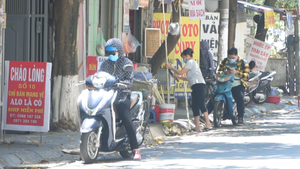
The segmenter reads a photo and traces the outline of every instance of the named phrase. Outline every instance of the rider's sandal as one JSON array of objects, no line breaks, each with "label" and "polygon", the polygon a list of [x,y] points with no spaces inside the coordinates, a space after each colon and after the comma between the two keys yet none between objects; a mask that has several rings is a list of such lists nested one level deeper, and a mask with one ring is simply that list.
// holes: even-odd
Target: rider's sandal
[{"label": "rider's sandal", "polygon": [[195,130],[194,128],[190,129],[194,132],[203,132],[200,130]]},{"label": "rider's sandal", "polygon": [[214,128],[212,127],[204,127],[203,129],[204,131],[208,131]]}]

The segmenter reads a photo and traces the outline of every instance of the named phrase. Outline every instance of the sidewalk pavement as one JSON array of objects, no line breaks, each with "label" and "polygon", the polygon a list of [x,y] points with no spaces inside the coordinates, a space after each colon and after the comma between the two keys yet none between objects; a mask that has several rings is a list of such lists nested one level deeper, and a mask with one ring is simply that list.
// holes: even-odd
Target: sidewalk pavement
[{"label": "sidewalk pavement", "polygon": [[[62,157],[64,155],[64,151],[73,154],[69,151],[72,151],[78,154],[79,150],[80,138],[80,132],[66,132],[50,132],[42,134],[42,142],[40,142],[41,133],[19,134],[6,134],[5,139],[6,143],[0,143],[0,168],[9,167],[14,167],[22,165],[31,164],[39,164],[43,160]],[[298,104],[296,98],[292,96],[282,96],[280,103],[275,104],[273,103],[265,103],[260,105],[252,103],[246,107],[245,118],[249,117],[253,115],[256,115],[261,113],[279,109],[291,109],[298,108]],[[155,138],[164,136],[163,128],[161,123],[157,123],[155,124],[151,123],[150,125],[151,137]],[[177,120],[187,119],[186,112],[186,108],[176,108],[175,113],[174,122],[179,121]],[[189,109],[189,115],[192,119],[192,112],[190,107]],[[39,143],[44,144],[39,147]],[[286,104],[290,103],[290,105]]]}]

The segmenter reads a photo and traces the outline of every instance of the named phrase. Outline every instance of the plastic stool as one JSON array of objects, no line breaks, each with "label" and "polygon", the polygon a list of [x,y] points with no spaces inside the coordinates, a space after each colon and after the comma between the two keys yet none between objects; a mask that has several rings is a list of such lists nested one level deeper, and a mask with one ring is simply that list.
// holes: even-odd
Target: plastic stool
[{"label": "plastic stool", "polygon": [[154,109],[150,109],[150,116],[148,120],[149,121],[153,121],[151,122],[156,123],[156,114]]}]

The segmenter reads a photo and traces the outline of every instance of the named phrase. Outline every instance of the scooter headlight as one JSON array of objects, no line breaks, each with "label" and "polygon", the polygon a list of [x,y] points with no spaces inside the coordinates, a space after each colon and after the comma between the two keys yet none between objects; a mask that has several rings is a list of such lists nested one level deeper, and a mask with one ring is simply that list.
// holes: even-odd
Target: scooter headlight
[{"label": "scooter headlight", "polygon": [[107,79],[105,77],[101,77],[93,76],[92,81],[93,86],[97,88],[102,88],[105,84]]}]

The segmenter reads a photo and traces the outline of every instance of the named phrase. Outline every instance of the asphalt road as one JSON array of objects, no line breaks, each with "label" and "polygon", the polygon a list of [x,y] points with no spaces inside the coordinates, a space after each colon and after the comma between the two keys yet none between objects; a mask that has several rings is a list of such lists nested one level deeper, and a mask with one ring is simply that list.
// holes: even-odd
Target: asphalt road
[{"label": "asphalt road", "polygon": [[69,155],[65,157],[66,162],[61,158],[56,160],[61,163],[50,163],[46,167],[55,168],[146,168],[162,168],[166,169],[171,168],[229,168],[227,169],[239,168],[300,168],[299,164],[300,160],[300,109],[294,109],[290,110],[280,110],[247,118],[244,126],[232,126],[230,121],[226,121],[221,128],[211,130],[207,132],[195,133],[187,133],[182,136],[175,136],[162,138],[163,143],[148,141],[145,145],[141,147],[142,161],[134,161],[130,159],[123,159],[116,153],[101,155],[96,163],[90,164],[85,164],[79,159],[79,155]]}]

